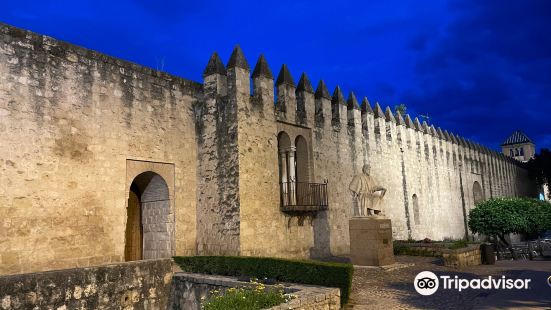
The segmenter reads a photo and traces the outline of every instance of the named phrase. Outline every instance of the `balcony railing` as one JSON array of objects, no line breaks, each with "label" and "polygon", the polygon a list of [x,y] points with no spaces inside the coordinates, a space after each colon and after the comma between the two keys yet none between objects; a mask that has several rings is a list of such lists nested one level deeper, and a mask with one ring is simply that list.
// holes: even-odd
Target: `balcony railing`
[{"label": "balcony railing", "polygon": [[327,187],[327,183],[317,183],[295,182],[283,182],[281,185],[281,205],[282,211],[315,211],[326,210],[328,206]]}]

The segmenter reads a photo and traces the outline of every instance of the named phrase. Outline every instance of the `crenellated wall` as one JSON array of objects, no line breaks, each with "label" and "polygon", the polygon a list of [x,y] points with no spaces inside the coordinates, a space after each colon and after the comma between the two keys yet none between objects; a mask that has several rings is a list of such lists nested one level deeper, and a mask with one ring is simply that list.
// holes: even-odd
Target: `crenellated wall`
[{"label": "crenellated wall", "polygon": [[[277,169],[271,176],[271,182],[245,182],[253,174],[277,168],[277,157],[265,155],[277,152],[277,136],[284,131],[292,140],[299,135],[307,137],[309,153],[309,182],[328,182],[329,210],[317,212],[312,221],[312,232],[311,256],[344,255],[349,252],[348,220],[352,217],[354,201],[348,187],[353,177],[360,172],[365,163],[371,164],[373,177],[388,190],[383,203],[386,214],[393,222],[393,232],[396,239],[429,239],[462,238],[466,233],[465,217],[477,201],[492,197],[533,196],[533,184],[526,171],[514,161],[494,151],[464,138],[405,115],[394,114],[388,106],[384,109],[377,103],[373,106],[364,98],[360,106],[355,95],[351,92],[345,100],[342,90],[337,86],[331,95],[322,80],[314,92],[306,75],[302,74],[298,87],[294,83],[288,67],[283,64],[276,82],[275,120],[271,116],[271,83],[264,87],[253,86],[252,102],[261,93],[270,99],[262,108],[263,116],[250,115],[250,108],[239,109],[245,118],[239,120],[241,129],[239,139],[250,141],[253,132],[257,142],[256,147],[240,148],[240,163],[251,162],[253,168],[241,177],[240,188],[242,192],[254,189],[255,194],[250,196],[256,208],[244,208],[242,198],[241,215],[251,211],[246,220],[242,217],[241,226],[252,227],[258,234],[250,239],[241,235],[242,246],[250,240],[246,254],[287,256],[292,252],[303,253],[308,243],[294,244],[277,239],[309,236],[309,225],[297,226],[299,230],[294,234],[282,234],[281,227],[270,231],[264,227],[269,213],[272,218],[281,218],[283,213],[278,210],[276,179]],[[260,57],[254,72],[270,72],[265,59]],[[257,141],[275,141],[267,147],[259,145]],[[292,223],[293,215],[283,214]],[[244,75],[240,83],[249,83]],[[253,81],[258,81],[258,75],[253,74]]]},{"label": "crenellated wall", "polygon": [[[393,114],[390,108],[371,104],[364,98],[361,104],[352,92],[346,98],[339,86],[331,94],[321,80],[315,90],[304,73],[296,85],[289,69],[283,65],[275,81],[266,59],[261,55],[252,71],[241,49],[236,46],[226,66],[214,53],[204,70],[204,84],[186,80],[0,23],[0,263],[0,274],[5,274],[95,265],[124,261],[128,200],[132,182],[145,172],[152,172],[165,181],[168,202],[150,201],[151,205],[165,205],[164,211],[147,213],[158,223],[147,223],[151,229],[163,228],[163,250],[153,241],[146,246],[164,255],[222,254],[305,258],[347,254],[349,250],[348,221],[352,216],[354,201],[347,186],[367,162],[371,165],[373,177],[388,190],[384,202],[385,213],[392,219],[395,239],[458,238],[465,236],[465,216],[477,200],[491,197],[532,195],[534,187],[526,171],[514,161],[487,148],[406,115]],[[327,183],[328,208],[313,212],[282,208],[282,176],[306,183]],[[297,163],[297,170],[281,167],[282,155]]]}]

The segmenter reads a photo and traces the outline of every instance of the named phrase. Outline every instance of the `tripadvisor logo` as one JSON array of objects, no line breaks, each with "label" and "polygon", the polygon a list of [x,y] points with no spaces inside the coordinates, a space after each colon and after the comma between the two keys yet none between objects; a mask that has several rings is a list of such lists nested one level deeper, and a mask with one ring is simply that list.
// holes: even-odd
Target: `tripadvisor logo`
[{"label": "tripadvisor logo", "polygon": [[[487,278],[479,279],[462,279],[457,276],[452,277],[447,275],[436,276],[433,272],[427,271],[422,271],[414,278],[414,287],[417,292],[422,295],[427,296],[434,294],[440,287],[446,290],[457,290],[460,292],[465,289],[483,289],[487,290],[498,289],[529,289],[529,284],[532,279],[509,279],[504,276],[497,277],[488,276]],[[551,277],[547,280],[551,282]]]},{"label": "tripadvisor logo", "polygon": [[439,282],[437,276],[433,272],[427,271],[422,271],[415,277],[414,284],[415,289],[419,294],[427,296],[433,294],[437,291],[439,286]]}]

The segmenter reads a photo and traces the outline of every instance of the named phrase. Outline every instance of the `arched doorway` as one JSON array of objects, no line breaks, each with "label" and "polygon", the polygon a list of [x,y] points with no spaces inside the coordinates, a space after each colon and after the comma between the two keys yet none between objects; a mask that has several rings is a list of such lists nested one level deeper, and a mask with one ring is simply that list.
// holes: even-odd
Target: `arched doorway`
[{"label": "arched doorway", "polygon": [[130,188],[127,211],[127,221],[125,237],[125,261],[133,260],[171,257],[173,254],[174,225],[171,210],[171,205],[169,192],[167,184],[161,176],[153,172],[149,171],[140,174],[134,178]]},{"label": "arched doorway", "polygon": [[485,197],[480,184],[477,180],[473,184],[473,195],[474,203],[475,205],[480,202],[484,201]]}]

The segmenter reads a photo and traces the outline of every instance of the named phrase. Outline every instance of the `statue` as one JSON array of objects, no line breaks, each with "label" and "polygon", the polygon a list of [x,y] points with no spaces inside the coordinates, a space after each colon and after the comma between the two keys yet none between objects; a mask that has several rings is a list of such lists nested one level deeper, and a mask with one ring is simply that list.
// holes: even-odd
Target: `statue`
[{"label": "statue", "polygon": [[370,165],[366,164],[362,168],[363,173],[355,176],[349,185],[349,189],[353,192],[353,197],[357,200],[357,205],[354,211],[354,216],[383,216],[384,214],[380,205],[382,199],[386,193],[386,189],[376,184],[377,183],[370,174]]}]

